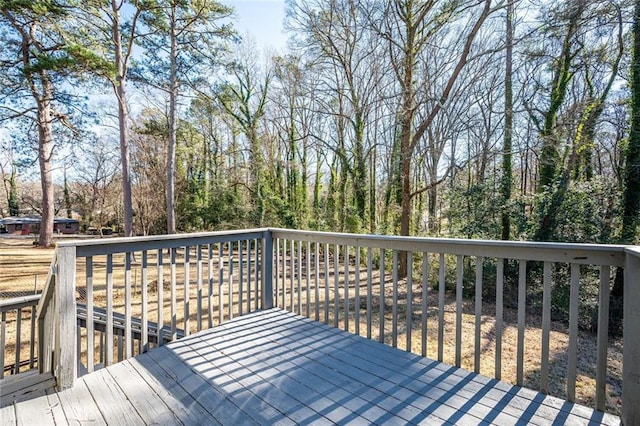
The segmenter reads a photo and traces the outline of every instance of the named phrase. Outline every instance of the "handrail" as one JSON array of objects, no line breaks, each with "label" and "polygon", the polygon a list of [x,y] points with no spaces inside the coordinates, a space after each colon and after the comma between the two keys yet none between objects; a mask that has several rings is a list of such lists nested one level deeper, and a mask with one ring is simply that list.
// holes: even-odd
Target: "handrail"
[{"label": "handrail", "polygon": [[30,295],[0,300],[0,313],[18,309],[23,307],[36,306],[41,297],[41,294],[33,294],[35,295]]},{"label": "handrail", "polygon": [[432,252],[444,252],[455,255],[476,256],[485,256],[489,247],[493,257],[515,259],[525,259],[533,261],[548,261],[595,265],[624,266],[625,250],[630,246],[620,245],[540,242],[518,241],[486,240],[471,240],[448,238],[415,237],[357,234],[321,232],[270,228],[274,238],[289,238],[320,243],[341,244],[405,251],[423,251],[427,245]]}]

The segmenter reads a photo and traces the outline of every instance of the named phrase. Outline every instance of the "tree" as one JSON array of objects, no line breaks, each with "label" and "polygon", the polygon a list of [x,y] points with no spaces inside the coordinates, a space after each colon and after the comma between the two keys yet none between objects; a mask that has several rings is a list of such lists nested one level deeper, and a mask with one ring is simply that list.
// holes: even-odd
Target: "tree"
[{"label": "tree", "polygon": [[[57,123],[66,126],[71,126],[69,112],[64,109],[65,102],[71,100],[62,87],[74,77],[88,70],[103,66],[93,53],[75,42],[69,31],[70,5],[61,0],[43,2],[13,1],[3,0],[0,4],[0,23],[5,48],[1,51],[0,68],[3,76],[1,89],[5,100],[2,106],[4,120],[23,118],[36,124],[38,145],[37,154],[40,169],[42,196],[42,220],[38,244],[47,247],[53,245],[54,195],[52,175],[54,148],[53,125]],[[28,95],[36,105],[26,101]]]},{"label": "tree", "polygon": [[513,85],[512,81],[513,75],[513,56],[515,4],[514,0],[508,0],[506,15],[505,76],[505,105],[504,138],[502,160],[502,174],[500,186],[503,203],[501,217],[501,223],[502,227],[501,236],[501,240],[509,240],[511,228],[509,205],[511,198],[511,192],[513,183],[512,172],[513,174],[512,163],[513,133],[514,128],[513,121]]},{"label": "tree", "polygon": [[169,125],[167,159],[167,183],[166,196],[167,218],[167,233],[176,232],[175,199],[176,148],[179,123],[178,116],[179,97],[189,89],[194,89],[206,82],[205,76],[211,74],[213,69],[220,66],[222,61],[221,56],[226,47],[226,42],[235,35],[228,21],[233,9],[213,0],[203,0],[196,2],[184,0],[172,0],[167,2],[161,1],[153,2],[153,6],[148,8],[143,15],[144,22],[149,31],[144,40],[147,51],[141,76],[143,80],[169,94]]}]

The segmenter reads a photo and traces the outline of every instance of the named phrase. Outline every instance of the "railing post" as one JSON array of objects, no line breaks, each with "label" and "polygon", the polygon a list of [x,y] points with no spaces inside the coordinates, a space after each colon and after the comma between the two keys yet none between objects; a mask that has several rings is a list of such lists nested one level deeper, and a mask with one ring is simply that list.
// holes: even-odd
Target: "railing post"
[{"label": "railing post", "polygon": [[262,244],[262,257],[261,261],[262,271],[261,289],[262,295],[262,309],[268,309],[273,308],[273,243],[271,230],[267,230],[263,233]]},{"label": "railing post", "polygon": [[625,252],[623,321],[623,379],[622,402],[622,424],[627,425],[635,425],[640,424],[640,312],[638,305],[640,298],[640,250],[628,248]]},{"label": "railing post", "polygon": [[[55,325],[54,368],[54,372],[57,382],[57,389],[60,390],[72,387],[77,377],[77,366],[76,341],[77,335],[76,324],[77,318],[75,292],[76,266],[76,247],[58,247],[57,262],[58,267],[57,280],[55,288],[55,298],[57,313]],[[87,321],[92,320],[88,317]]]}]

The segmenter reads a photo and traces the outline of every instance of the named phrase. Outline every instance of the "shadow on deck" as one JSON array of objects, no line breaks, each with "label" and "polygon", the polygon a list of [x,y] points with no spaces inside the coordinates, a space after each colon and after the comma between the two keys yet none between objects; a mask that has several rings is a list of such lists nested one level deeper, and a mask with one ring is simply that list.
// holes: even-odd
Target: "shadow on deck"
[{"label": "shadow on deck", "polygon": [[427,359],[365,339],[278,309],[252,313],[80,378],[73,388],[57,393],[50,390],[40,396],[0,409],[3,424],[66,424],[70,423],[91,424],[278,424],[492,424],[504,425],[517,424],[620,424],[617,417]]}]

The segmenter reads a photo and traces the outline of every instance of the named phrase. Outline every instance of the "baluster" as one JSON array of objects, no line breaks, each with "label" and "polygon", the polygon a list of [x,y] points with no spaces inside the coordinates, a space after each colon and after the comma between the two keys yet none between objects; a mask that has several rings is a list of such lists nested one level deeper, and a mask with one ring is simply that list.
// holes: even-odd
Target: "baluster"
[{"label": "baluster", "polygon": [[455,365],[460,368],[461,364],[461,352],[462,330],[462,325],[463,283],[463,277],[464,255],[458,255],[456,262],[456,313],[455,350]]},{"label": "baluster", "polygon": [[238,299],[239,315],[242,316],[243,314],[243,301],[244,303],[243,292],[244,291],[243,284],[244,274],[243,272],[244,268],[243,245],[243,241],[238,241],[238,259],[239,257],[238,266],[238,273],[239,277],[238,286]]},{"label": "baluster", "polygon": [[[18,308],[16,316],[16,334],[15,351],[15,355],[14,374],[18,374],[20,369],[21,336],[22,314],[22,308]],[[78,327],[78,331],[80,330]]]},{"label": "baluster", "polygon": [[569,402],[575,402],[575,390],[577,374],[577,345],[578,341],[579,301],[580,275],[580,265],[571,263],[571,270],[570,304],[569,311],[569,340],[567,370],[567,393]]},{"label": "baluster", "polygon": [[1,367],[0,374],[0,378],[4,377],[5,360],[6,330],[6,313],[4,310],[1,314],[0,333],[0,369]]},{"label": "baluster", "polygon": [[607,361],[608,335],[609,310],[610,288],[610,266],[600,266],[600,273],[598,316],[597,346],[596,379],[596,409],[600,411],[605,411],[606,407],[606,383]]},{"label": "baluster", "polygon": [[406,351],[411,353],[412,349],[411,347],[412,335],[413,301],[413,275],[412,277],[413,269],[413,252],[409,251],[407,254],[407,302],[406,331]]},{"label": "baluster", "polygon": [[132,302],[131,268],[132,256],[132,252],[126,252],[125,255],[125,334],[124,338],[125,354],[126,359],[133,357],[132,344],[133,344],[132,337],[132,310],[131,306]]},{"label": "baluster", "polygon": [[345,331],[349,331],[349,317],[350,313],[349,298],[350,277],[349,272],[349,248],[346,244],[344,247],[344,309],[345,307],[344,313],[345,317],[344,322]]},{"label": "baluster", "polygon": [[233,249],[234,243],[230,240],[228,243],[229,258],[228,275],[228,298],[229,316],[229,320],[233,319],[233,297],[234,289],[233,291],[234,283],[234,270],[233,266],[234,262],[234,247]]},{"label": "baluster", "polygon": [[383,344],[384,340],[385,330],[384,327],[385,299],[384,295],[385,279],[385,249],[380,249],[380,283],[379,306],[379,332],[378,341]]},{"label": "baluster", "polygon": [[188,336],[190,333],[190,246],[184,246],[184,297],[183,301],[184,329],[184,336]]},{"label": "baluster", "polygon": [[445,257],[444,253],[439,253],[439,299],[438,322],[438,361],[443,363],[443,355],[444,317],[445,295]]},{"label": "baluster", "polygon": [[373,262],[373,257],[372,248],[368,246],[367,251],[367,302],[367,314],[366,312],[367,320],[367,338],[370,339],[372,338],[372,288]]},{"label": "baluster", "polygon": [[213,328],[214,304],[214,272],[213,255],[214,257],[213,248],[213,243],[209,243],[207,255],[208,255],[208,290],[207,294],[208,300],[207,304],[208,306],[208,328]]},{"label": "baluster", "polygon": [[480,373],[481,345],[481,335],[482,313],[482,289],[483,267],[483,257],[479,256],[476,259],[476,271],[475,294],[475,339],[474,362],[474,373]]},{"label": "baluster", "polygon": [[335,243],[334,252],[334,313],[334,317],[333,326],[338,329],[339,323],[339,269],[339,258],[340,252],[339,245]]},{"label": "baluster", "polygon": [[526,260],[520,258],[519,263],[518,299],[518,325],[517,348],[517,352],[516,381],[518,386],[522,386],[523,382],[524,368],[524,339],[525,325],[526,303]]},{"label": "baluster", "polygon": [[302,241],[298,241],[297,260],[297,313],[302,316]]},{"label": "baluster", "polygon": [[106,355],[105,360],[106,366],[113,364],[114,340],[113,307],[113,255],[108,253],[106,261],[106,331],[106,349],[105,347]]},{"label": "baluster", "polygon": [[330,265],[329,252],[329,244],[325,243],[324,257],[325,275],[325,291],[324,314],[324,320],[325,324],[329,324],[329,309],[330,295],[330,291],[329,286],[330,288],[329,269]]},{"label": "baluster", "polygon": [[319,276],[319,270],[320,266],[319,259],[319,243],[315,242],[314,245],[314,251],[315,273],[315,278],[314,283],[315,287],[314,292],[315,290],[315,321],[320,322],[319,301],[319,283],[320,285]]},{"label": "baluster", "polygon": [[392,268],[392,347],[397,348],[398,317],[397,307],[398,301],[398,263],[399,259],[398,251],[394,249],[392,256],[393,261]]},{"label": "baluster", "polygon": [[93,256],[89,256],[85,258],[86,266],[86,318],[87,340],[87,372],[90,373],[94,371],[94,312],[93,289]]},{"label": "baluster", "polygon": [[429,263],[429,257],[427,252],[423,252],[422,275],[422,303],[421,310],[422,308],[421,319],[421,355],[426,358],[427,355],[427,326],[428,304],[428,285]]},{"label": "baluster", "polygon": [[310,305],[311,301],[310,282],[310,262],[311,250],[310,241],[307,241],[306,246],[306,251],[305,255],[306,263],[305,269],[306,268],[305,274],[306,278],[306,315],[308,319],[310,316]]},{"label": "baluster", "polygon": [[496,291],[496,317],[495,324],[496,334],[495,365],[495,378],[499,380],[501,379],[502,362],[502,344],[503,322],[503,300],[504,278],[504,268],[506,260],[498,257],[497,262]]},{"label": "baluster", "polygon": [[171,299],[170,303],[171,315],[171,339],[172,341],[177,339],[177,305],[176,272],[176,263],[177,249],[172,246],[170,254],[170,295]]},{"label": "baluster", "polygon": [[544,262],[543,273],[543,301],[542,324],[541,349],[540,387],[541,392],[548,393],[549,358],[550,333],[551,317],[551,289],[552,283],[551,266],[551,262]]},{"label": "baluster", "polygon": [[218,243],[219,247],[218,264],[218,298],[219,324],[222,324],[224,320],[223,312],[224,310],[224,275],[223,252],[223,242]]},{"label": "baluster", "polygon": [[354,272],[355,274],[354,278],[355,282],[355,304],[354,308],[355,314],[355,334],[360,336],[360,316],[361,312],[360,297],[360,270],[361,266],[360,261],[360,247],[356,245],[355,250],[355,268]]},{"label": "baluster", "polygon": [[199,243],[196,248],[197,264],[197,300],[196,298],[197,306],[197,331],[202,331],[203,291],[203,268],[202,247]]},{"label": "baluster", "polygon": [[142,253],[142,265],[141,278],[142,282],[141,289],[142,292],[141,297],[142,310],[141,327],[141,351],[145,352],[149,350],[148,325],[148,257],[148,253],[145,249]]}]

